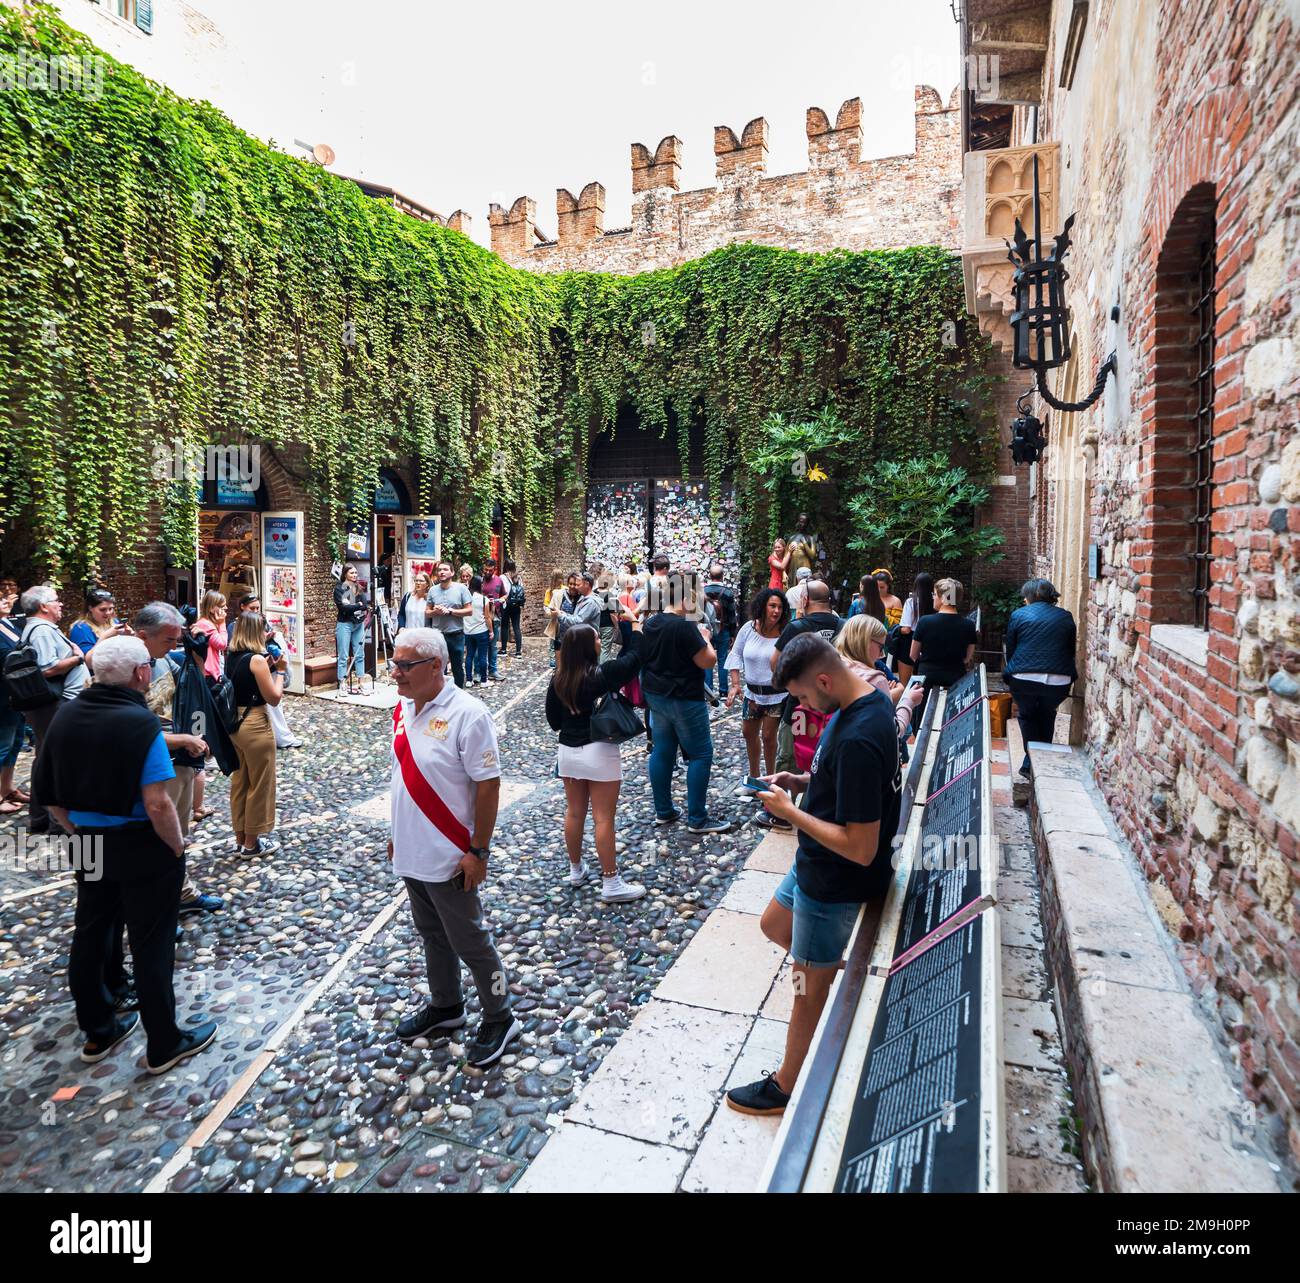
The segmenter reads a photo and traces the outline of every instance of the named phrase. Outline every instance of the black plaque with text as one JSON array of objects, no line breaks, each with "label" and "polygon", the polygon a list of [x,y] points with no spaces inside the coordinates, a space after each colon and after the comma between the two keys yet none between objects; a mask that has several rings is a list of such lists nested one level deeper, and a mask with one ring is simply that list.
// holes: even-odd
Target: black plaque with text
[{"label": "black plaque with text", "polygon": [[948,687],[943,718],[945,724],[983,697],[982,668],[977,667]]},{"label": "black plaque with text", "polygon": [[987,716],[987,705],[982,701],[968,706],[966,710],[947,722],[941,733],[928,787],[928,795],[933,796],[941,791],[953,780],[983,758],[985,721]]},{"label": "black plaque with text", "polygon": [[920,845],[913,860],[894,957],[913,947],[959,910],[981,895],[980,838],[982,823],[982,774],[986,766],[981,761],[927,804],[923,817]]},{"label": "black plaque with text", "polygon": [[861,1078],[859,1094],[849,1121],[835,1189],[844,1193],[978,1193],[980,1176],[981,956],[984,916],[979,916],[891,975],[886,981]]},{"label": "black plaque with text", "polygon": [[918,846],[914,852],[893,953],[895,967],[885,981],[842,1150],[836,1186],[840,1192],[976,1192],[981,1181],[982,950],[987,917],[982,913],[936,941],[924,943],[945,922],[980,899],[983,891],[981,833],[986,821],[983,798],[989,766],[984,754],[987,708],[979,669],[949,689],[929,781]]}]

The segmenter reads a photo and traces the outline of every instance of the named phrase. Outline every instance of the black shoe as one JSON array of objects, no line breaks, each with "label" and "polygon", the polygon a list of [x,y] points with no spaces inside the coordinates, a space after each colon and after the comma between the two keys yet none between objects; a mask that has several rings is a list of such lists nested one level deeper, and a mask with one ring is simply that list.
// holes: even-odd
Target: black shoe
[{"label": "black shoe", "polygon": [[704,834],[723,833],[731,830],[732,826],[731,821],[716,819],[707,819],[701,824],[688,824],[688,831],[694,834]]},{"label": "black shoe", "polygon": [[477,1034],[467,1056],[467,1063],[474,1067],[484,1067],[493,1063],[503,1054],[508,1044],[522,1033],[523,1025],[508,1012],[502,1019],[494,1022],[482,1021]]},{"label": "black shoe", "polygon": [[665,826],[677,822],[681,817],[681,812],[675,810],[670,815],[666,816],[655,815],[655,821],[656,825]]},{"label": "black shoe", "polygon": [[1027,779],[1031,777],[1031,765],[1029,757],[1027,755],[1019,769],[1018,773]]},{"label": "black shoe", "polygon": [[224,907],[224,900],[220,897],[207,894],[199,894],[194,899],[181,901],[179,908],[179,916],[183,917],[195,914],[218,911]]},{"label": "black shoe", "polygon": [[162,1074],[182,1061],[206,1049],[215,1039],[218,1027],[217,1021],[209,1021],[195,1027],[189,1033],[183,1033],[180,1041],[162,1064],[157,1065],[147,1061],[147,1067],[150,1074],[157,1075]]},{"label": "black shoe", "polygon": [[130,1012],[116,1022],[112,1037],[103,1040],[91,1039],[86,1040],[79,1058],[86,1063],[97,1063],[105,1058],[133,1032],[139,1022],[139,1015],[135,1012]]},{"label": "black shoe", "polygon": [[753,823],[758,826],[781,832],[790,832],[793,828],[790,822],[774,816],[765,809],[753,817]]},{"label": "black shoe", "polygon": [[426,1006],[415,1015],[402,1022],[397,1028],[397,1036],[404,1041],[411,1041],[439,1029],[452,1029],[462,1027],[466,1022],[464,1002],[455,1006],[447,1007]]},{"label": "black shoe", "polygon": [[765,1073],[758,1082],[732,1089],[725,1094],[728,1107],[745,1114],[763,1116],[783,1115],[791,1095],[781,1090],[770,1073]]}]

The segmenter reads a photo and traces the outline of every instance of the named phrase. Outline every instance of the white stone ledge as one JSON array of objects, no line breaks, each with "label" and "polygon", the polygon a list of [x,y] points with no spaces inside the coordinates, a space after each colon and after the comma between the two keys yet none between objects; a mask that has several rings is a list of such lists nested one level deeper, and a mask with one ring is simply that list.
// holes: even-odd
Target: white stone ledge
[{"label": "white stone ledge", "polygon": [[1207,669],[1209,631],[1188,625],[1158,624],[1151,627],[1150,638],[1152,644],[1159,646],[1200,669]]},{"label": "white stone ledge", "polygon": [[1104,808],[1091,791],[1084,791],[1091,814],[1085,817],[1080,792],[1062,785],[1062,775],[1084,783],[1088,770],[1082,754],[1057,755],[1031,745],[1036,830],[1047,850],[1040,850],[1045,893],[1056,902],[1060,922],[1043,925],[1052,934],[1048,949],[1057,984],[1072,989],[1062,997],[1074,1019],[1062,1023],[1072,1065],[1094,1079],[1090,1087],[1079,1084],[1082,1100],[1094,1100],[1100,1115],[1087,1122],[1103,1134],[1107,1171],[1097,1173],[1107,1192],[1201,1192],[1278,1191],[1278,1181],[1269,1162],[1256,1148],[1222,1048],[1205,1023],[1181,967],[1175,962],[1151,906],[1147,886]]}]

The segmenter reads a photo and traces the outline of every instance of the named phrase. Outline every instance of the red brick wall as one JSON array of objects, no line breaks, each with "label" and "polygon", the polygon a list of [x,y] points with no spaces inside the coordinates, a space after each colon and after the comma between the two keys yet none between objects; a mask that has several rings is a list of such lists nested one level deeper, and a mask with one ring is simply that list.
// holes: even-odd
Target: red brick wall
[{"label": "red brick wall", "polygon": [[[1300,171],[1296,141],[1300,34],[1283,9],[1249,0],[1196,0],[1176,5],[1093,6],[1074,88],[1067,93],[1053,82],[1061,50],[1049,47],[1040,139],[1060,141],[1066,161],[1066,208],[1079,211],[1069,265],[1085,388],[1106,351],[1118,344],[1121,368],[1104,401],[1084,418],[1095,443],[1089,538],[1102,550],[1102,579],[1091,585],[1088,613],[1087,739],[1098,782],[1150,879],[1154,903],[1177,940],[1193,983],[1220,1020],[1242,1071],[1243,1085],[1282,1150],[1300,1159],[1300,570],[1295,534],[1300,531],[1300,363],[1300,284],[1296,248]],[[1217,244],[1212,565],[1207,659],[1203,666],[1155,640],[1153,629],[1187,615],[1188,290],[1180,278],[1193,258],[1196,216],[1213,211]],[[1036,565],[1050,566],[1053,493],[1034,522]],[[1117,337],[1108,310],[1117,298],[1122,312]]]}]

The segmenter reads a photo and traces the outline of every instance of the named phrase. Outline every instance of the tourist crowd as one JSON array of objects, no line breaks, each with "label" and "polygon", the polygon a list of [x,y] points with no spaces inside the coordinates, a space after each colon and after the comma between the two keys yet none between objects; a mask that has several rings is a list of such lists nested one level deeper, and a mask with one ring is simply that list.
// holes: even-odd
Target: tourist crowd
[{"label": "tourist crowd", "polygon": [[[888,887],[908,742],[931,690],[950,686],[972,667],[978,638],[958,580],[919,574],[902,601],[886,568],[864,576],[842,616],[820,568],[791,564],[800,536],[773,544],[768,581],[745,605],[719,563],[683,569],[659,554],[642,574],[634,562],[552,573],[541,601],[553,670],[544,701],[566,799],[563,832],[571,890],[586,884],[585,827],[591,816],[601,899],[614,904],[639,900],[647,889],[619,873],[617,827],[625,744],[645,735],[654,823],[713,836],[744,820],[797,834],[796,861],[761,918],[762,932],[793,955],[795,998],[783,1061],[775,1071],[727,1094],[741,1113],[778,1113],[785,1109],[862,902]],[[288,649],[250,595],[231,619],[223,594],[208,591],[196,612],[155,601],[124,623],[109,589],[93,587],[77,620],[65,631],[63,599],[53,587],[0,585],[0,813],[26,811],[30,834],[62,832],[102,839],[102,876],[79,872],[69,976],[88,1063],[104,1058],[144,1020],[148,1070],[160,1074],[213,1042],[215,1022],[177,1028],[171,977],[180,916],[221,910],[223,899],[196,886],[186,859],[192,828],[214,814],[203,802],[208,760],[230,777],[230,823],[236,850],[249,857],[275,853],[276,751],[297,745],[283,714]],[[499,803],[500,767],[495,725],[488,708],[465,689],[499,681],[511,634],[520,657],[525,586],[513,561],[481,567],[439,562],[433,578],[421,572],[383,623],[396,690],[391,776],[393,872],[405,881],[414,925],[425,949],[430,1001],[397,1028],[407,1041],[466,1024],[461,964],[479,989],[482,1017],[466,1056],[473,1066],[494,1063],[522,1030],[480,900]],[[1007,674],[1026,740],[1050,740],[1055,713],[1074,679],[1075,624],[1048,581],[1030,579],[1006,629]],[[365,667],[372,602],[348,566],[334,587],[339,692]],[[728,816],[711,799],[715,722],[737,705],[749,776],[724,790],[753,800]],[[15,761],[30,734],[35,756],[29,789],[15,787]]]}]

